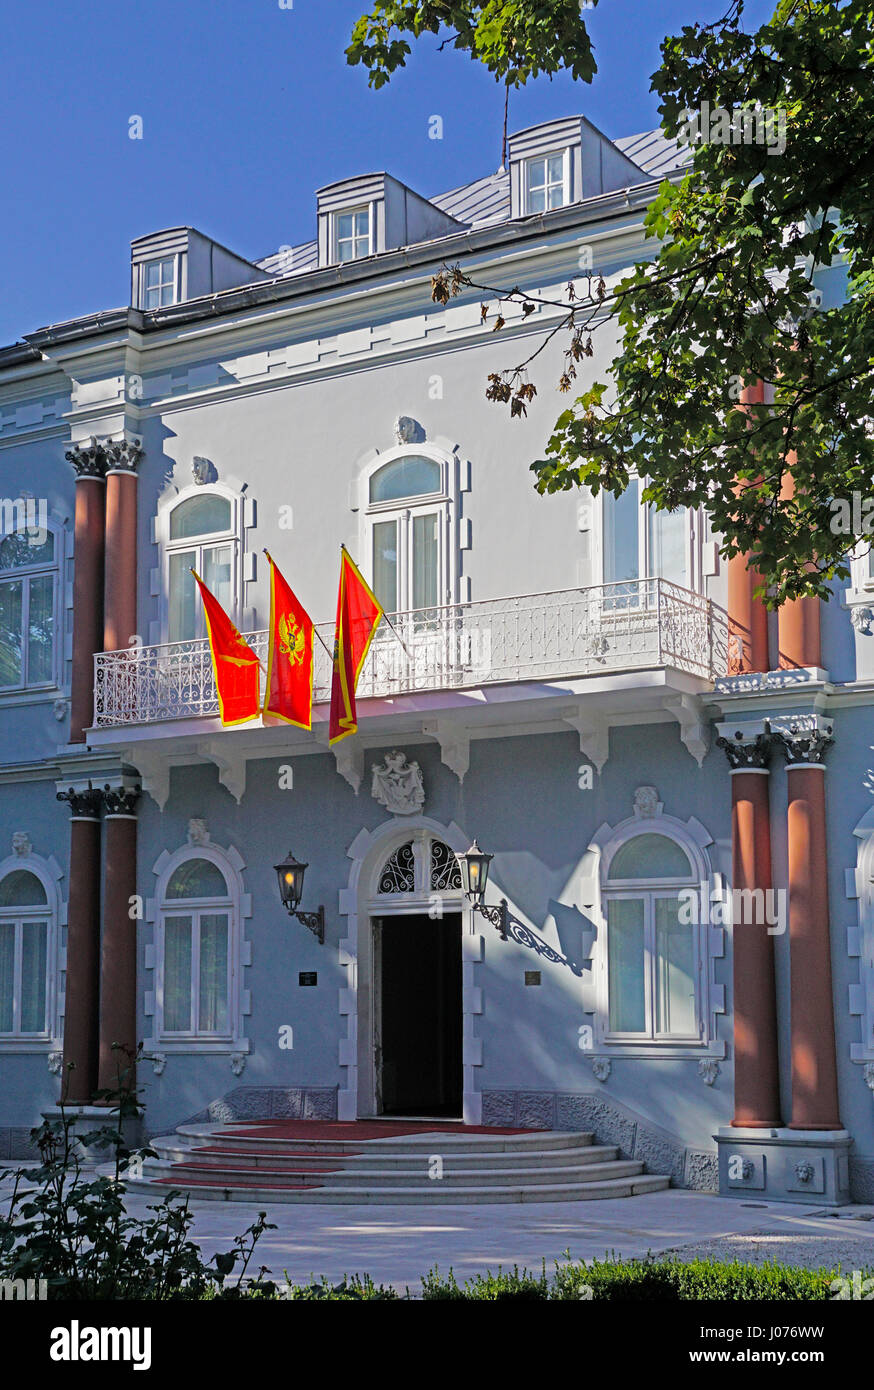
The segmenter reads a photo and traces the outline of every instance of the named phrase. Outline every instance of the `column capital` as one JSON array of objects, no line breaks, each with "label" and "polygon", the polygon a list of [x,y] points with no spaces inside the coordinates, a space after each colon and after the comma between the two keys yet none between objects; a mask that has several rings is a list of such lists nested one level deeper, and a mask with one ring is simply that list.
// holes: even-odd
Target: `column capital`
[{"label": "column capital", "polygon": [[100,440],[93,436],[87,444],[78,444],[66,451],[65,458],[72,464],[78,480],[87,478],[101,480],[110,472],[136,474],[145,451],[138,444],[127,440],[113,441],[108,439]]},{"label": "column capital", "polygon": [[138,786],[120,786],[116,787],[106,784],[100,793],[108,817],[122,817],[136,819],[136,805],[142,789]]},{"label": "column capital", "polygon": [[763,732],[745,736],[742,731],[736,730],[733,737],[720,735],[715,742],[725,753],[732,771],[753,771],[766,770],[772,750],[772,740],[769,734]]},{"label": "column capital", "polygon": [[772,728],[773,735],[783,747],[788,768],[796,766],[824,766],[825,754],[834,741],[832,724],[817,715],[807,715],[787,720]]},{"label": "column capital", "polygon": [[99,820],[102,798],[101,792],[93,788],[89,782],[87,787],[70,787],[64,791],[57,791],[56,800],[67,802],[70,808],[72,819],[79,819]]}]

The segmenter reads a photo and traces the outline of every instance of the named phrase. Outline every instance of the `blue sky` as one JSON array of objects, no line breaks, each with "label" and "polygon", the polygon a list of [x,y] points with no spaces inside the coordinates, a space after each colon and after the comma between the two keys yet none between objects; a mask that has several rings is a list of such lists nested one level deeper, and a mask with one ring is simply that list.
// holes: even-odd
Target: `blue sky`
[{"label": "blue sky", "polygon": [[[42,326],[129,302],[129,240],[165,226],[193,225],[251,259],[313,235],[316,187],[352,174],[384,168],[428,196],[494,170],[500,162],[502,91],[464,55],[437,51],[436,41],[425,39],[387,89],[369,90],[364,69],[347,67],[343,53],[353,24],[367,0],[294,0],[290,10],[273,0],[89,0],[87,4],[26,5],[0,0],[0,345]],[[600,69],[592,86],[542,78],[511,98],[510,130],[580,110],[612,137],[657,125],[656,100],[648,90],[663,35],[724,12],[726,0],[602,0],[586,16]],[[766,19],[775,0],[748,0],[749,24]],[[443,116],[443,141],[428,139],[429,116]],[[129,139],[130,117],[142,117],[143,140]]]}]

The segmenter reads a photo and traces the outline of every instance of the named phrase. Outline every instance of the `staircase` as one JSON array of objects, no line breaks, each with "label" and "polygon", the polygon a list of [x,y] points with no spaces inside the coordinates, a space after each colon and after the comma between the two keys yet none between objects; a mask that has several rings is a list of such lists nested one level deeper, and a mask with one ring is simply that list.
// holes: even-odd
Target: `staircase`
[{"label": "staircase", "polygon": [[642,1161],[620,1159],[616,1147],[595,1144],[592,1133],[482,1129],[449,1122],[322,1122],[273,1120],[216,1125],[186,1124],[171,1135],[150,1141],[158,1157],[144,1162],[141,1178],[126,1178],[130,1191],[177,1190],[188,1196],[220,1201],[447,1205],[474,1203],[571,1201],[631,1196],[668,1188],[668,1177],[645,1174]]}]

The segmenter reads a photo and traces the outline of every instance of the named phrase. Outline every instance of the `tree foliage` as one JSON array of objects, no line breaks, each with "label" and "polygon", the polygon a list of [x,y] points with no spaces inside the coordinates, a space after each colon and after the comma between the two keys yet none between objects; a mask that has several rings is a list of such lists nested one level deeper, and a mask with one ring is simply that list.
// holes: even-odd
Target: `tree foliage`
[{"label": "tree foliage", "polygon": [[375,0],[372,10],[356,21],[346,59],[351,65],[364,64],[369,70],[369,84],[377,89],[387,83],[398,67],[403,67],[413,48],[405,35],[415,40],[427,33],[437,35],[446,32],[440,47],[450,46],[465,52],[508,86],[522,86],[530,78],[567,69],[578,79],[589,83],[596,70],[589,36],[582,18],[580,0]]},{"label": "tree foliage", "polygon": [[[864,501],[874,490],[874,434],[870,407],[874,367],[874,0],[781,0],[769,22],[750,34],[744,30],[742,0],[733,0],[717,24],[691,24],[662,44],[662,63],[652,80],[667,137],[692,138],[690,167],[682,179],[663,182],[645,218],[654,253],[614,283],[569,287],[557,323],[572,334],[559,389],[569,390],[583,358],[591,354],[591,333],[613,318],[620,329],[620,350],[603,381],[595,381],[560,415],[543,459],[533,465],[538,490],[548,493],[580,486],[621,494],[633,472],[648,480],[644,496],[660,509],[706,505],[724,553],[750,552],[774,604],[803,593],[827,593],[830,579],[847,577],[846,554],[860,533],[846,530],[854,492]],[[529,360],[489,379],[486,393],[521,415],[536,390],[527,377]],[[704,106],[746,115],[759,139],[740,134],[715,139],[709,125],[698,139],[689,119]],[[821,304],[815,290],[814,272],[843,267],[846,288]],[[435,277],[435,297],[458,293],[475,282],[456,270]],[[738,409],[740,386],[760,379],[765,385],[765,401]],[[514,9],[545,10],[534,0],[522,0]],[[521,288],[508,297],[536,301]]]}]

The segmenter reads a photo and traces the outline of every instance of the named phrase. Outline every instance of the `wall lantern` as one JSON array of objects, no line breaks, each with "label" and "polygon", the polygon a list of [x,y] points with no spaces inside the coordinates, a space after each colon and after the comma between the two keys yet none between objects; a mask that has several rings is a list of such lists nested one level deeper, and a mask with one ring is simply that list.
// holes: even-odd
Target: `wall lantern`
[{"label": "wall lantern", "polygon": [[486,905],[484,901],[492,855],[482,852],[475,839],[467,852],[458,856],[461,867],[463,887],[474,911],[480,913],[497,928],[503,940],[507,940],[508,908],[506,899],[502,898],[498,906]]},{"label": "wall lantern", "polygon": [[320,906],[317,911],[309,912],[299,910],[299,905],[302,898],[305,872],[308,865],[297,860],[290,851],[285,859],[274,867],[278,877],[281,899],[289,914],[313,932],[320,944],[324,944],[325,924],[324,907]]}]

